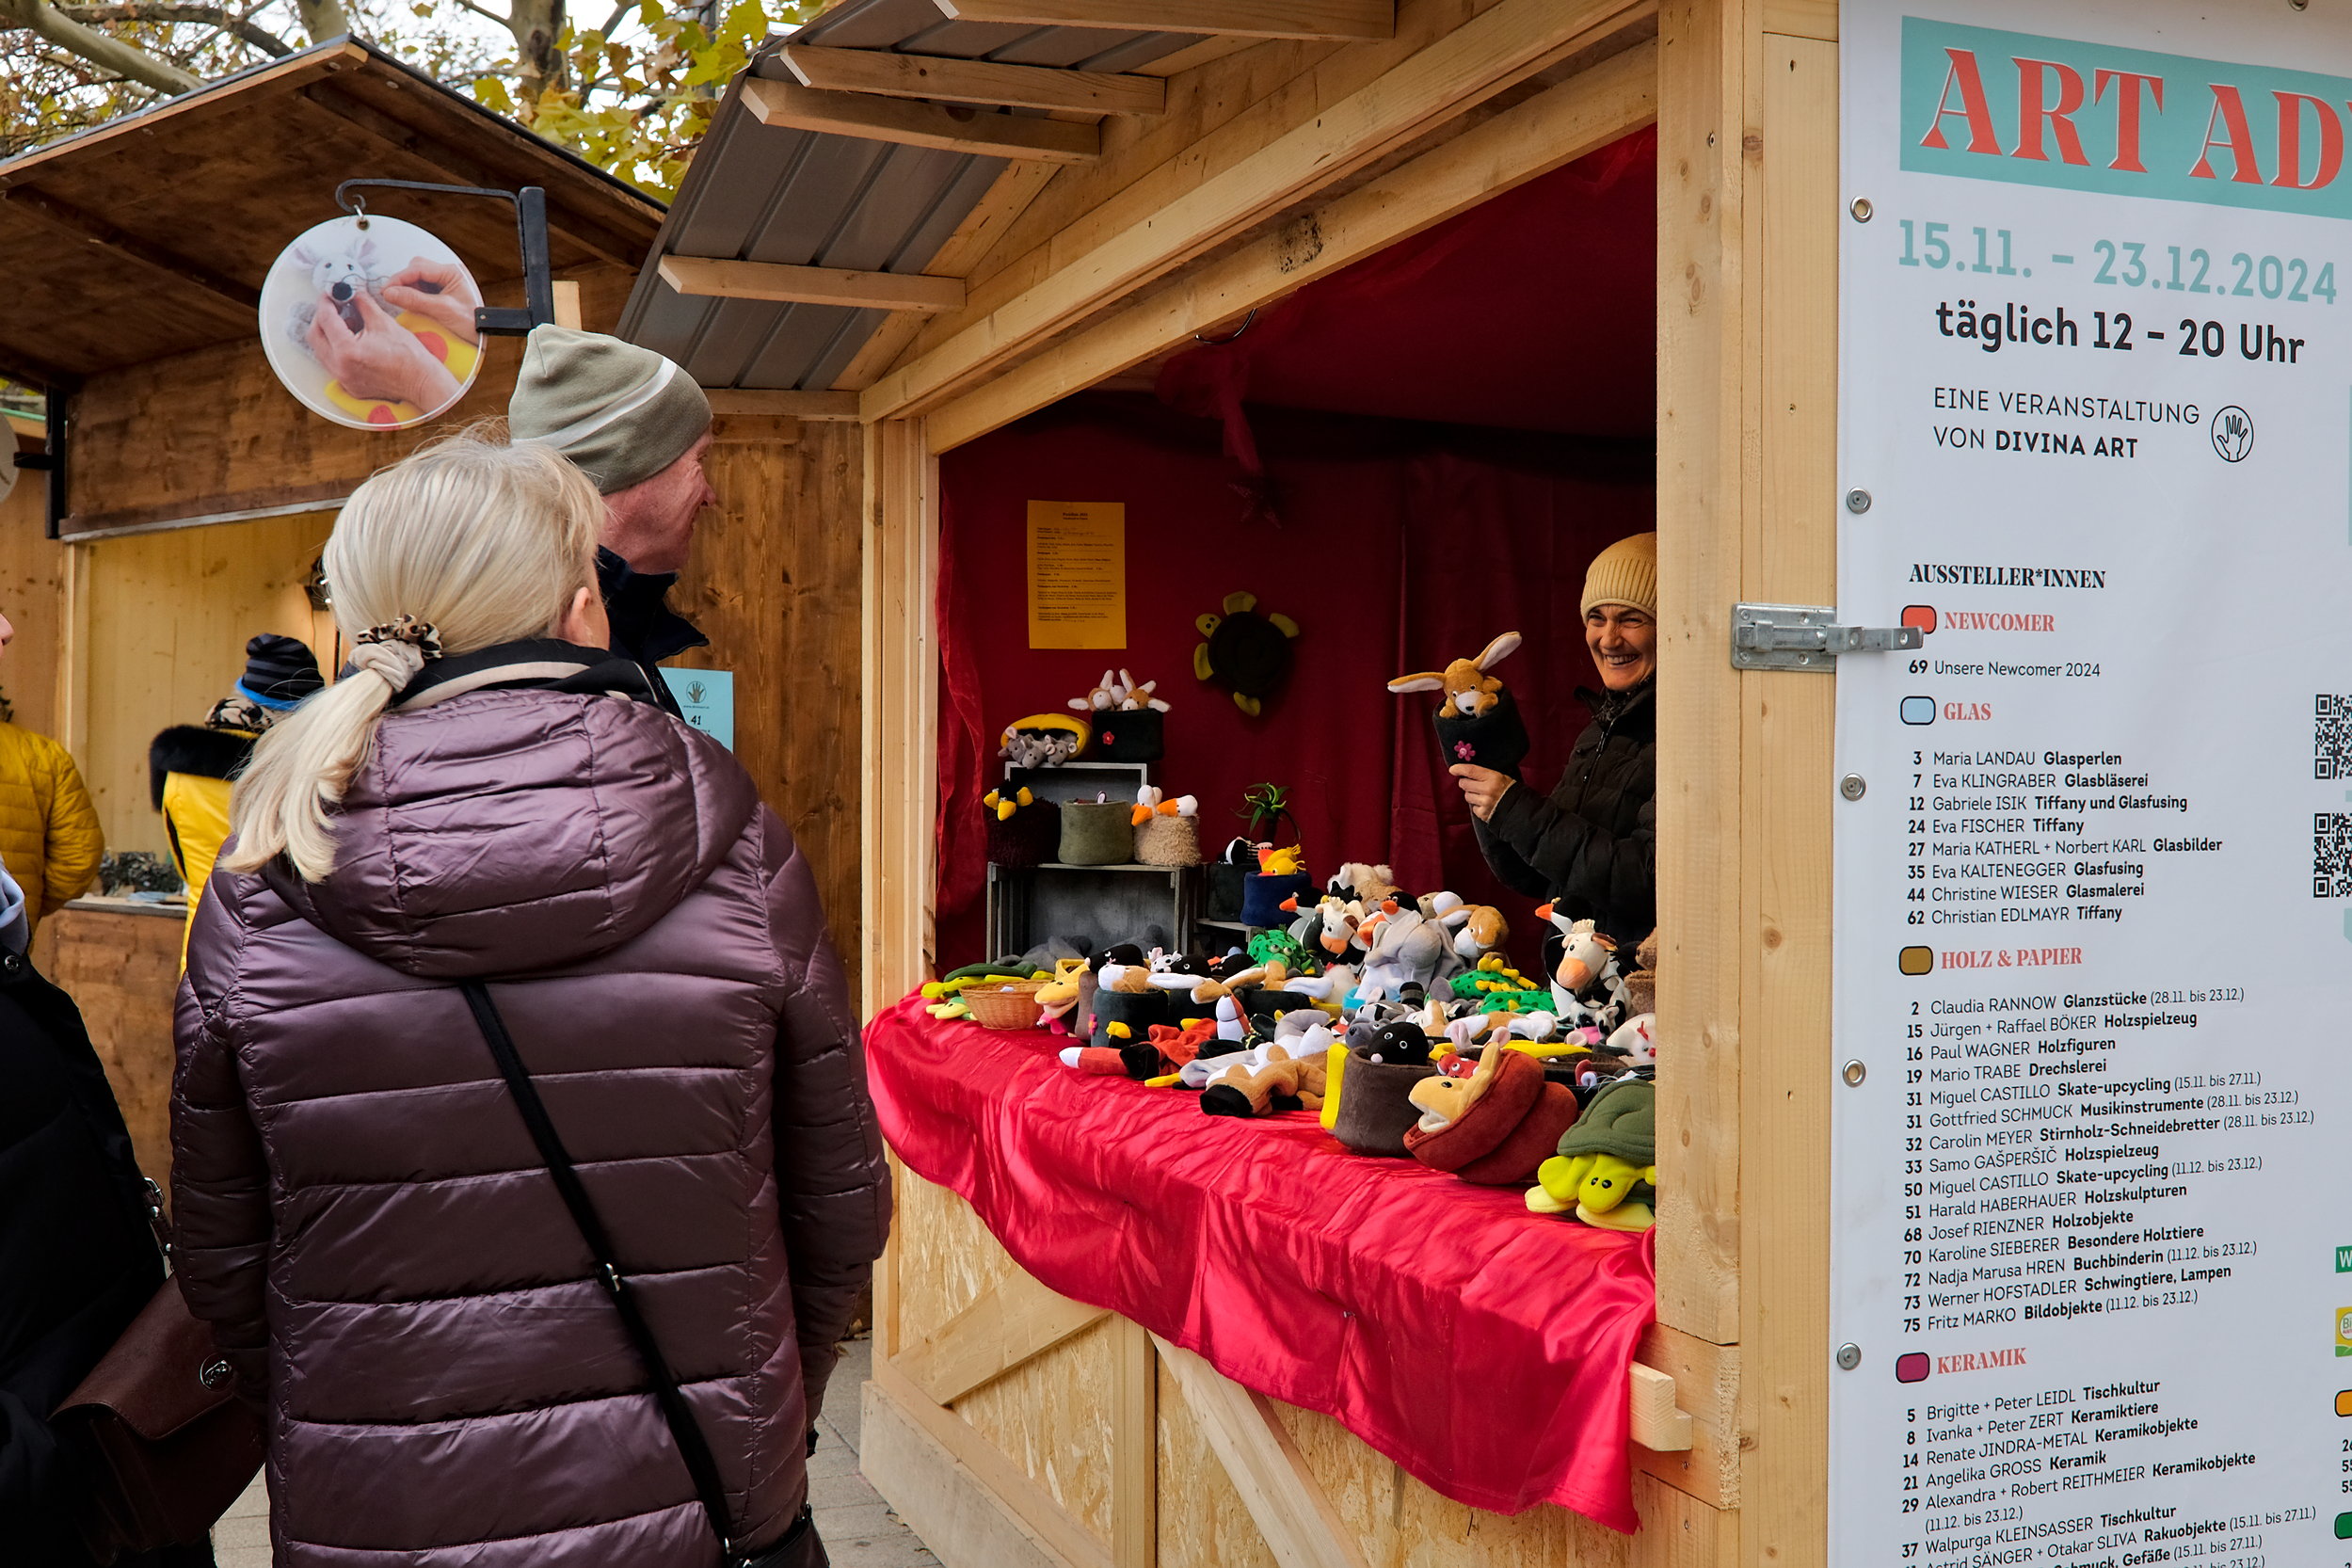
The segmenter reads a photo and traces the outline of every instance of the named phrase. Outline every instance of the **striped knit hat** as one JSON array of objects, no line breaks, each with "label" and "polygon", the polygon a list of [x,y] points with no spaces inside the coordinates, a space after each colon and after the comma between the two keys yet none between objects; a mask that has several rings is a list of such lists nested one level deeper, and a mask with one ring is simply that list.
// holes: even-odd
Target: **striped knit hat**
[{"label": "striped knit hat", "polygon": [[614,495],[657,474],[685,454],[712,424],[708,399],[693,378],[662,354],[604,335],[543,324],[531,331],[508,409],[511,440],[552,446],[584,472],[603,495]]}]

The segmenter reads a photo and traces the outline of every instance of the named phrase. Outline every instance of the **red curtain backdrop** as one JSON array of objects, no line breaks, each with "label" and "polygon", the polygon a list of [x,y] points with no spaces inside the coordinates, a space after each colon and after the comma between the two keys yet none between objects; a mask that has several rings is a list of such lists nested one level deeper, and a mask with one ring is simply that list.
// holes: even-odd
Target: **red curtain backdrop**
[{"label": "red curtain backdrop", "polygon": [[[1392,696],[1386,680],[1474,654],[1499,632],[1518,630],[1528,640],[1497,671],[1514,689],[1535,742],[1523,777],[1548,792],[1588,716],[1575,691],[1594,681],[1577,608],[1583,572],[1599,549],[1654,525],[1654,135],[1642,132],[1305,288],[1263,312],[1239,336],[1170,360],[1159,384],[1163,405],[1135,394],[1083,394],[946,455],[942,460],[939,961],[943,968],[983,958],[984,823],[979,798],[1000,776],[996,735],[1010,721],[1082,696],[1108,666],[1126,666],[1173,704],[1159,780],[1170,793],[1200,796],[1204,846],[1212,852],[1247,824],[1234,813],[1244,789],[1265,779],[1289,786],[1312,872],[1324,878],[1343,860],[1387,861],[1411,892],[1451,889],[1507,910],[1522,959],[1537,952],[1530,904],[1492,882],[1433,737],[1431,696]],[[1025,518],[1029,500],[1127,504],[1128,647],[1099,651],[1031,650],[1026,647]],[[1239,589],[1302,625],[1290,685],[1254,721],[1192,674],[1195,618]]]}]

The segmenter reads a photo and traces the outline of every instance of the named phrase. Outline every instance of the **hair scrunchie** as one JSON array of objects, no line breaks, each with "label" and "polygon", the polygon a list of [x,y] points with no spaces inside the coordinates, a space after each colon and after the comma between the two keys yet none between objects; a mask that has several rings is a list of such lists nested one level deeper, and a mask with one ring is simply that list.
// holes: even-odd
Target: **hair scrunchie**
[{"label": "hair scrunchie", "polygon": [[404,613],[390,621],[370,628],[355,636],[351,662],[354,667],[378,676],[395,694],[403,690],[415,679],[428,660],[441,656],[441,648],[436,627]]}]

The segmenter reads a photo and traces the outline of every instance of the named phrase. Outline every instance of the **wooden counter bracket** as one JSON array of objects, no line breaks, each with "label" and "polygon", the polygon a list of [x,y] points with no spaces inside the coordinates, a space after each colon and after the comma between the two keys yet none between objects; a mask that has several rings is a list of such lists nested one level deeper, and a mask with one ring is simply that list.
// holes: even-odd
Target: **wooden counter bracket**
[{"label": "wooden counter bracket", "polygon": [[1630,1419],[1632,1442],[1656,1452],[1688,1451],[1693,1446],[1693,1416],[1676,1407],[1677,1390],[1675,1380],[1666,1373],[1636,1362],[1630,1366]]},{"label": "wooden counter bracket", "polygon": [[1100,155],[1100,133],[1096,125],[982,112],[872,94],[826,91],[793,83],[753,77],[745,82],[742,100],[762,124],[990,156],[1066,164],[1088,163]]}]

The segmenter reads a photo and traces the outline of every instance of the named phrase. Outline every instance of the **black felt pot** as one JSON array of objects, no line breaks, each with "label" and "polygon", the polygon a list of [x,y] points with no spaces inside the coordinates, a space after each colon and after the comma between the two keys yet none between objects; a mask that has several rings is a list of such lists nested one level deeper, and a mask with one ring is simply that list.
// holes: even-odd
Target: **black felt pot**
[{"label": "black felt pot", "polygon": [[1507,688],[1499,694],[1496,707],[1480,717],[1465,717],[1448,710],[1438,712],[1433,720],[1445,765],[1470,764],[1514,775],[1530,750],[1530,742],[1511,692]]},{"label": "black felt pot", "polygon": [[[1091,1044],[1097,1046],[1122,1046],[1145,1043],[1150,1025],[1174,1023],[1169,999],[1172,993],[1157,988],[1138,994],[1097,988],[1093,1000],[1094,1024]],[[1109,1026],[1113,1023],[1125,1024],[1130,1032],[1123,1039],[1109,1034]]]},{"label": "black felt pot", "polygon": [[1415,1084],[1438,1073],[1435,1065],[1373,1062],[1359,1049],[1352,1049],[1341,1075],[1338,1108],[1332,1130],[1340,1143],[1355,1152],[1370,1155],[1406,1157],[1404,1135],[1421,1114],[1408,1097]]},{"label": "black felt pot", "polygon": [[1062,832],[1061,813],[1055,805],[1040,802],[1016,810],[1010,818],[999,819],[991,816],[987,824],[986,841],[987,858],[995,864],[1011,867],[1032,867],[1056,858]]},{"label": "black felt pot", "polygon": [[1147,762],[1160,760],[1164,755],[1164,714],[1154,709],[1100,712],[1095,716],[1091,755],[1100,760],[1123,762]]},{"label": "black felt pot", "polygon": [[1246,866],[1217,862],[1207,866],[1206,893],[1206,918],[1212,920],[1238,921],[1241,917],[1245,879],[1252,873]]}]

